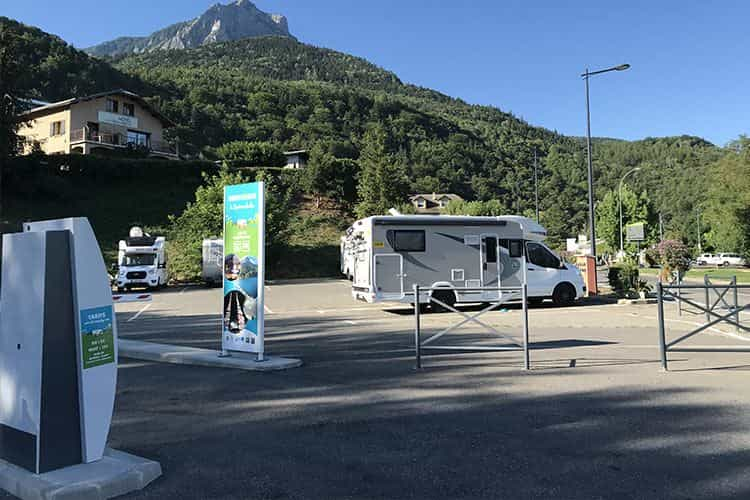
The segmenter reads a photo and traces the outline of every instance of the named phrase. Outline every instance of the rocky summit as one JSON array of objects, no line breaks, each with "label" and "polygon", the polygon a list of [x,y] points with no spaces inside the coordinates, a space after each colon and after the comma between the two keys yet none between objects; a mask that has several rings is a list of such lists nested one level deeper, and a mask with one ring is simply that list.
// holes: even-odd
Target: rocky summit
[{"label": "rocky summit", "polygon": [[100,57],[132,54],[167,49],[180,49],[191,48],[213,43],[255,37],[272,35],[290,37],[287,20],[284,16],[260,11],[250,0],[238,0],[229,4],[215,4],[197,18],[172,25],[144,37],[122,37],[84,49],[89,54]]}]

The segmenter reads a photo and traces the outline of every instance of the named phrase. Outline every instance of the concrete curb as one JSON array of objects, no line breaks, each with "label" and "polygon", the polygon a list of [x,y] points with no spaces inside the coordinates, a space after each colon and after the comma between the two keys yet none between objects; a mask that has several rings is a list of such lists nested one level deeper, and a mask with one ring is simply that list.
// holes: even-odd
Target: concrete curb
[{"label": "concrete curb", "polygon": [[157,462],[119,451],[107,448],[101,460],[91,463],[72,466],[38,475],[4,461],[0,460],[0,487],[9,493],[23,500],[103,500],[119,496],[142,489],[162,474],[161,465]]},{"label": "concrete curb", "polygon": [[303,364],[301,359],[267,356],[265,361],[261,362],[256,361],[255,354],[234,352],[228,357],[219,357],[217,351],[197,348],[125,339],[119,338],[118,343],[119,356],[127,358],[168,363],[210,367],[231,368],[252,371],[276,371],[299,367]]}]

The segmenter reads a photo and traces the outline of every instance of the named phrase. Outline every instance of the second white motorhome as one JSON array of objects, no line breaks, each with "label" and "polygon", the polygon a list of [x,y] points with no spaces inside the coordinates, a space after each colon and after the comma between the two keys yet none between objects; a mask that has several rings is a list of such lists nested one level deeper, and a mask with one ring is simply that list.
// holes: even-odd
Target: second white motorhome
[{"label": "second white motorhome", "polygon": [[203,240],[202,245],[201,272],[203,281],[210,286],[217,286],[221,284],[224,276],[223,269],[224,263],[223,252],[224,244],[223,239],[217,238],[208,238]]},{"label": "second white motorhome", "polygon": [[497,292],[485,291],[480,294],[460,291],[460,288],[493,288],[522,285],[524,272],[522,265],[525,260],[529,300],[538,303],[548,298],[558,305],[568,305],[585,294],[585,285],[579,270],[573,265],[566,263],[545,246],[546,229],[528,218],[517,216],[483,217],[399,215],[371,217],[354,222],[351,240],[354,248],[353,298],[370,302],[414,302],[413,284],[437,289],[431,293],[447,304],[490,301],[499,296]]},{"label": "second white motorhome", "polygon": [[153,237],[146,233],[139,227],[134,227],[130,229],[128,238],[119,242],[118,255],[118,272],[116,280],[116,285],[119,292],[134,287],[158,288],[166,285],[169,279],[167,267],[166,242],[165,237]]}]

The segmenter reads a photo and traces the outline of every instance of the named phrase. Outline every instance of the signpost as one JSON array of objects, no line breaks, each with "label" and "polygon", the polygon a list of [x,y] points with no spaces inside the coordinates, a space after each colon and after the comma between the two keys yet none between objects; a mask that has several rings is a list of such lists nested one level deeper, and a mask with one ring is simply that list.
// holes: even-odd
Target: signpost
[{"label": "signpost", "polygon": [[641,222],[639,223],[628,224],[626,227],[626,238],[628,242],[640,242],[645,240],[645,224]]},{"label": "signpost", "polygon": [[264,269],[265,217],[264,186],[263,181],[245,184],[226,186],[224,190],[224,248],[222,328],[222,355],[226,356],[232,351],[258,353],[257,361],[264,361]]}]

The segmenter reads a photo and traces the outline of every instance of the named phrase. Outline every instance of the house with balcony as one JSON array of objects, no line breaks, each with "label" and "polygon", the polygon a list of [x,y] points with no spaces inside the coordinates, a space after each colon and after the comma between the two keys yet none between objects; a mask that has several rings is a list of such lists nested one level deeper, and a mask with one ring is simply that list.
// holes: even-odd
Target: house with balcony
[{"label": "house with balcony", "polygon": [[427,214],[438,215],[443,212],[444,209],[450,201],[463,201],[462,197],[456,194],[450,193],[432,193],[430,194],[415,194],[410,196],[409,199],[414,207],[417,214]]},{"label": "house with balcony", "polygon": [[120,89],[32,107],[20,115],[19,135],[23,141],[23,151],[26,155],[38,148],[46,154],[110,154],[115,150],[138,149],[143,151],[150,157],[170,159],[179,159],[179,153],[175,147],[165,141],[163,135],[164,130],[175,124],[137,94]]}]

